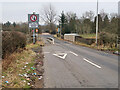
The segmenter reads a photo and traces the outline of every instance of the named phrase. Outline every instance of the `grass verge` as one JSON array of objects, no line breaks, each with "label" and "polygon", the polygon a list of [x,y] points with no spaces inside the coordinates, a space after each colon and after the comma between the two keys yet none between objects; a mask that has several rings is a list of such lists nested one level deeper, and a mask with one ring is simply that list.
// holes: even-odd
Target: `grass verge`
[{"label": "grass verge", "polygon": [[[95,39],[96,38],[96,34],[81,34],[80,36],[84,37],[82,38],[86,38]],[[98,36],[98,38],[99,38],[99,37]]]},{"label": "grass verge", "polygon": [[[3,67],[2,74],[2,88],[29,88],[33,87],[35,83],[34,81],[40,77],[42,76],[39,76],[38,78],[36,71],[37,73],[35,66],[34,66],[36,62],[35,62],[37,54],[31,49],[34,48],[39,47],[44,45],[45,44],[41,41],[39,42],[38,42],[35,44],[30,44],[26,46],[26,50],[25,48],[22,52],[18,53],[14,53],[10,56],[8,56],[10,57],[3,60],[2,64],[4,68]],[[5,62],[6,62],[9,60],[7,59],[11,59],[11,61],[7,69],[6,67],[5,69],[4,65],[5,67]]]}]

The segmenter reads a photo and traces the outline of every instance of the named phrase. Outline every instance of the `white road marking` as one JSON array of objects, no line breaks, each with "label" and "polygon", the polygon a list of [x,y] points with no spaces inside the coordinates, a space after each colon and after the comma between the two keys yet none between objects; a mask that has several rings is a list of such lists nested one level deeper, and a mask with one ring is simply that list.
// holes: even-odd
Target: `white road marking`
[{"label": "white road marking", "polygon": [[[53,55],[58,57],[62,59],[65,59],[67,55],[67,53],[60,53],[56,54],[53,54]],[[59,56],[62,55],[64,56]]]},{"label": "white road marking", "polygon": [[100,66],[90,61],[85,58],[82,59],[89,63],[97,67],[98,68],[102,68]]},{"label": "white road marking", "polygon": [[76,56],[79,56],[77,54],[71,51],[69,52]]}]

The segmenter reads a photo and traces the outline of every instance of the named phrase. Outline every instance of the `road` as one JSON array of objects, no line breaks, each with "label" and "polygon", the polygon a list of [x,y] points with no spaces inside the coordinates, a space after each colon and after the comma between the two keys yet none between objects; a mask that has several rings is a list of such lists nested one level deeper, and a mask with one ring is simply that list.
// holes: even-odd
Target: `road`
[{"label": "road", "polygon": [[85,47],[79,46],[66,41],[59,40],[55,38],[55,44],[50,44],[47,40],[46,38],[49,37],[53,37],[50,35],[41,35],[41,36],[45,43],[46,44],[44,48],[43,46],[43,51],[45,56],[44,61],[44,67],[45,71],[44,76],[44,82],[45,88],[117,88],[118,86],[118,56],[110,54],[104,53],[106,52],[99,51]]}]

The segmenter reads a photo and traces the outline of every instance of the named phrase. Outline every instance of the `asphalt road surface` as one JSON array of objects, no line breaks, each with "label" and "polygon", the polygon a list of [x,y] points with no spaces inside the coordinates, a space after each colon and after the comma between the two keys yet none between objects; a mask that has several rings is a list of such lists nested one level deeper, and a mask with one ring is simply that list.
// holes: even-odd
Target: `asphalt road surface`
[{"label": "asphalt road surface", "polygon": [[45,88],[117,88],[118,86],[118,56],[95,50],[89,48],[76,45],[73,44],[69,42],[56,39],[55,40],[55,44],[50,44],[47,40],[46,38],[49,37],[53,37],[50,35],[41,35],[46,45],[43,47],[43,51],[45,56],[44,61],[44,67],[45,71],[44,76],[44,82]]}]

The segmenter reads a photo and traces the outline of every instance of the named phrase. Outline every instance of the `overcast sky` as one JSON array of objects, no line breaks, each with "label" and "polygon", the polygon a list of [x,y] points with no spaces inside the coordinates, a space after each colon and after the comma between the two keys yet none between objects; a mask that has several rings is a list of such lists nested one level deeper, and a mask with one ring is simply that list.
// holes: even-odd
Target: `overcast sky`
[{"label": "overcast sky", "polygon": [[[28,16],[27,15],[32,13],[34,11],[37,13],[41,14],[41,9],[45,6],[49,5],[51,3],[55,8],[57,12],[57,15],[61,15],[60,14],[63,10],[65,13],[70,11],[76,13],[78,17],[81,17],[82,14],[87,11],[91,10],[95,12],[96,14],[96,0],[89,0],[89,3],[88,0],[84,0],[84,3],[83,0],[69,0],[69,3],[67,0],[64,2],[61,0],[55,0],[58,2],[54,2],[54,0],[43,0],[46,2],[42,2],[37,0],[29,0],[29,3],[28,0],[23,0],[19,1],[17,0],[17,2],[14,0],[1,0],[0,3],[1,1],[0,6],[1,9],[2,6],[2,10],[0,9],[0,11],[2,15],[2,21],[5,22],[9,21],[14,22],[27,22],[28,18]],[[118,1],[120,0],[99,0],[99,13],[100,11],[100,10],[104,9],[106,11],[104,12],[111,13],[118,13]],[[51,2],[48,2],[49,1]]]}]

